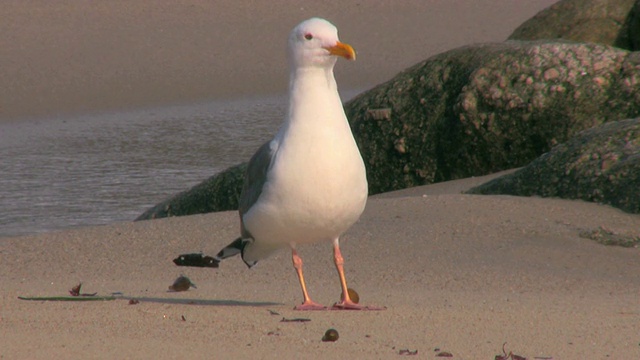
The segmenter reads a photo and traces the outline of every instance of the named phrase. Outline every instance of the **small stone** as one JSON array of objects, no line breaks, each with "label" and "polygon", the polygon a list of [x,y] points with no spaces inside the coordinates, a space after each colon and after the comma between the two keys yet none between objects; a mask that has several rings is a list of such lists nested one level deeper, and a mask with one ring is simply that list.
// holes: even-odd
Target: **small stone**
[{"label": "small stone", "polygon": [[397,140],[396,140],[394,145],[395,149],[398,153],[403,154],[407,152],[406,150],[405,139],[406,138],[401,138]]},{"label": "small stone", "polygon": [[366,113],[371,119],[376,120],[390,120],[391,116],[391,109],[389,108],[382,108],[380,109],[368,109]]},{"label": "small stone", "polygon": [[598,76],[597,76],[593,78],[594,83],[597,85],[602,87],[602,86],[606,85],[607,81],[604,77]]},{"label": "small stone", "polygon": [[359,303],[359,295],[354,289],[350,288],[348,288],[347,291],[350,299],[355,303]]},{"label": "small stone", "polygon": [[543,77],[544,75],[544,80],[548,81],[551,80],[558,78],[560,75],[559,71],[557,69],[553,68],[552,68],[545,71]]},{"label": "small stone", "polygon": [[338,331],[332,328],[327,330],[322,338],[322,341],[325,342],[334,342],[338,340],[339,336]]},{"label": "small stone", "polygon": [[185,276],[179,276],[169,288],[170,291],[180,292],[181,291],[186,291],[191,287],[197,288],[190,280],[190,279]]}]

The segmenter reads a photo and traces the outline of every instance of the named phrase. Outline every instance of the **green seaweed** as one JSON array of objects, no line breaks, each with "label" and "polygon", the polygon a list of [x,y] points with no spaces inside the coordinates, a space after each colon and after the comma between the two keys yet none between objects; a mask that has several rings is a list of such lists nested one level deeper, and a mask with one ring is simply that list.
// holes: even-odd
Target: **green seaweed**
[{"label": "green seaweed", "polygon": [[35,301],[108,301],[115,300],[118,298],[114,296],[63,296],[41,297],[28,297],[18,296],[18,299],[22,300]]}]

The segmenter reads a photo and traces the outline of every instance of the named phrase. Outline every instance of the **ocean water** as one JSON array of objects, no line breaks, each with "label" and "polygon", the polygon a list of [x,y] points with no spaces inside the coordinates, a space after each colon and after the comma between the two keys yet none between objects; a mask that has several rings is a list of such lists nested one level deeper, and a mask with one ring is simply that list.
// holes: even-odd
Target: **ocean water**
[{"label": "ocean water", "polygon": [[[81,226],[100,225],[118,221],[130,221],[155,204],[181,191],[188,189],[210,176],[240,162],[247,161],[259,146],[273,136],[282,122],[286,112],[287,97],[277,96],[239,99],[90,115],[0,123],[0,237],[24,235]],[[343,93],[343,100],[353,97],[358,91]]]},{"label": "ocean water", "polygon": [[216,102],[94,115],[17,122],[0,125],[0,237],[22,235],[80,226],[106,224],[111,222],[132,220],[149,207],[176,193],[187,189],[221,170],[248,159],[261,143],[269,139],[281,124],[286,108],[286,96]]}]

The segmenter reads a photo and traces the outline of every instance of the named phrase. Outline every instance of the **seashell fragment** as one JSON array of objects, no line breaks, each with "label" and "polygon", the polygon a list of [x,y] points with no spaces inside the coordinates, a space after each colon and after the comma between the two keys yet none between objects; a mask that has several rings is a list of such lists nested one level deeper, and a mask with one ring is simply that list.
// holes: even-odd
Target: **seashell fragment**
[{"label": "seashell fragment", "polygon": [[170,287],[169,285],[169,290],[175,292],[186,291],[191,287],[198,288],[191,281],[188,277],[184,276],[179,276],[174,282]]}]

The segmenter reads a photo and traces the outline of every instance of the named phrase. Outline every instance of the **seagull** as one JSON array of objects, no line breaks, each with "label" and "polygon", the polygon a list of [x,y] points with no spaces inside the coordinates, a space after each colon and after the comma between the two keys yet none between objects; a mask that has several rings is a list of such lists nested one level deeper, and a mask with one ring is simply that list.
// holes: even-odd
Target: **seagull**
[{"label": "seagull", "polygon": [[344,260],[339,247],[340,236],[358,220],[365,207],[368,191],[365,166],[343,109],[333,72],[338,56],[353,61],[357,56],[351,46],[339,41],[336,27],[325,19],[311,18],[299,24],[291,31],[288,41],[288,52],[290,65],[289,106],[285,121],[273,139],[261,146],[249,161],[239,202],[241,236],[222,249],[215,257],[215,262],[239,254],[249,268],[281,248],[290,247],[292,259],[303,294],[303,302],[294,308],[298,310],[315,310],[328,309],[310,299],[303,275],[303,262],[296,249],[298,245],[332,241],[334,261],[339,277],[342,290],[341,299],[330,309],[375,309],[357,304],[349,295],[344,272]]}]

